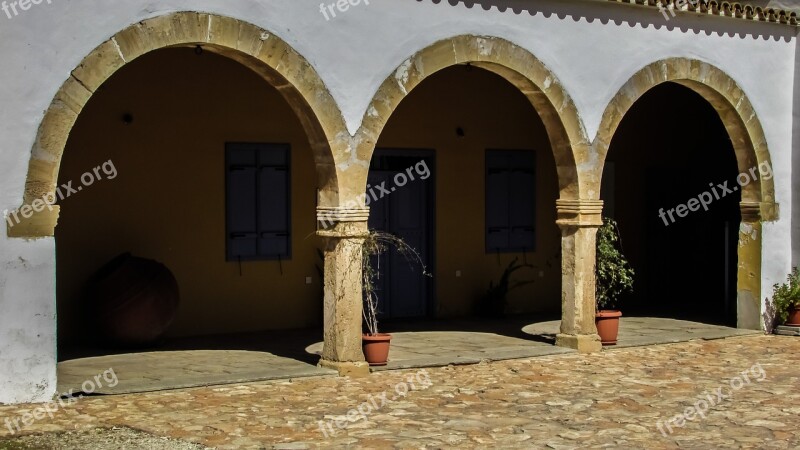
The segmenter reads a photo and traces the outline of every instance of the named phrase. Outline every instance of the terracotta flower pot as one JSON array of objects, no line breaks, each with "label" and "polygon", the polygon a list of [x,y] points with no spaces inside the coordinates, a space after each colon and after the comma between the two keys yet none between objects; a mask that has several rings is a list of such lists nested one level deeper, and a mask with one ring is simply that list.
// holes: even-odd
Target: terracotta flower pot
[{"label": "terracotta flower pot", "polygon": [[786,322],[787,327],[788,326],[793,326],[797,327],[800,326],[800,307],[795,307],[791,312],[790,310],[789,316]]},{"label": "terracotta flower pot", "polygon": [[620,318],[623,314],[619,311],[614,311],[604,310],[596,313],[596,326],[603,345],[616,345],[618,335]]},{"label": "terracotta flower pot", "polygon": [[363,351],[366,360],[370,366],[382,366],[387,364],[391,338],[390,334],[380,333],[376,335],[362,334],[362,343]]}]

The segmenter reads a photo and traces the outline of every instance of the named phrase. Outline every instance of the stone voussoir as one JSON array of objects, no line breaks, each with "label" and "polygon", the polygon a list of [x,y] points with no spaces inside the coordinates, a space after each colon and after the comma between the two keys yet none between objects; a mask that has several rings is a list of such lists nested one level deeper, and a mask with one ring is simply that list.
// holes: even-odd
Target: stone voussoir
[{"label": "stone voussoir", "polygon": [[125,63],[114,40],[109,39],[96,48],[87,56],[83,60],[72,72],[73,77],[79,81],[88,91],[93,92],[97,90],[103,82],[125,64]]},{"label": "stone voussoir", "polygon": [[70,76],[62,85],[57,94],[55,100],[60,101],[78,115],[81,112],[83,108],[92,96],[93,92],[88,90],[85,85],[73,76]]},{"label": "stone voussoir", "polygon": [[[50,106],[44,116],[33,148],[32,159],[39,159],[50,161],[60,162],[68,137],[69,133],[77,119],[78,115],[71,107],[56,98]],[[55,179],[46,181],[55,183]],[[51,175],[56,175],[56,171]]]}]

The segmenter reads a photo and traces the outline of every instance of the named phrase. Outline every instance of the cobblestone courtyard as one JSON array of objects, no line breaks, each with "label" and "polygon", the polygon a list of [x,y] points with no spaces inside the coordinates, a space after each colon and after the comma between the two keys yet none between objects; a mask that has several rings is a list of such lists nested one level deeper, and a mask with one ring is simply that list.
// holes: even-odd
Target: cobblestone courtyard
[{"label": "cobblestone courtyard", "polygon": [[[139,394],[82,398],[23,429],[23,434],[71,431],[70,435],[58,435],[50,441],[63,443],[63,448],[124,448],[86,445],[86,436],[74,447],[67,445],[75,431],[98,434],[97,429],[119,427],[143,431],[141,439],[172,438],[156,448],[223,448],[554,448],[760,448],[799,449],[800,445],[800,338],[772,336],[751,336],[624,349],[589,356],[566,354],[464,366],[379,372],[362,379],[312,378]],[[8,423],[22,416],[32,405],[0,407],[3,420],[2,436],[10,437]],[[0,440],[0,448],[44,448],[11,445]],[[368,420],[350,412],[360,408]]]}]

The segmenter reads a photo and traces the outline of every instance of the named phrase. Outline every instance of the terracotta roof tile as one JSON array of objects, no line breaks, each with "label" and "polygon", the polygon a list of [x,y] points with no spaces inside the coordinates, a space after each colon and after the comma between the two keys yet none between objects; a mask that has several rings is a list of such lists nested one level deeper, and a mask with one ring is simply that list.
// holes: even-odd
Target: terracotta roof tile
[{"label": "terracotta roof tile", "polygon": [[794,7],[795,11],[778,7],[774,7],[770,5],[783,6],[789,2],[785,1],[737,2],[713,0],[606,0],[612,2],[647,6],[658,8],[659,6],[679,10],[711,15],[756,21],[798,26],[798,15],[796,11],[800,9],[800,5]]}]

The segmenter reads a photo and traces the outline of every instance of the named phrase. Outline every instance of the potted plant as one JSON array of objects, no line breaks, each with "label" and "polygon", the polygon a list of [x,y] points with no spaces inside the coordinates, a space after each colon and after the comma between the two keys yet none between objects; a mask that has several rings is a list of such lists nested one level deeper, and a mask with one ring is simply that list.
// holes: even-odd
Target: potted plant
[{"label": "potted plant", "polygon": [[426,271],[424,261],[417,251],[400,238],[389,233],[378,231],[370,230],[362,248],[362,272],[363,312],[365,331],[362,336],[362,346],[366,361],[372,366],[381,366],[387,364],[391,338],[391,334],[379,332],[378,324],[379,306],[375,283],[380,275],[380,255],[386,252],[393,245],[411,266],[416,263],[422,267],[422,275],[431,276]]},{"label": "potted plant", "polygon": [[616,345],[621,313],[616,307],[621,294],[632,292],[634,271],[621,251],[621,245],[620,236],[616,221],[607,217],[603,217],[603,225],[598,229],[596,247],[596,325],[603,345]]},{"label": "potted plant", "polygon": [[772,299],[774,304],[776,318],[778,322],[789,326],[800,327],[800,272],[796,266],[787,277],[787,282],[774,285],[774,291]]}]

